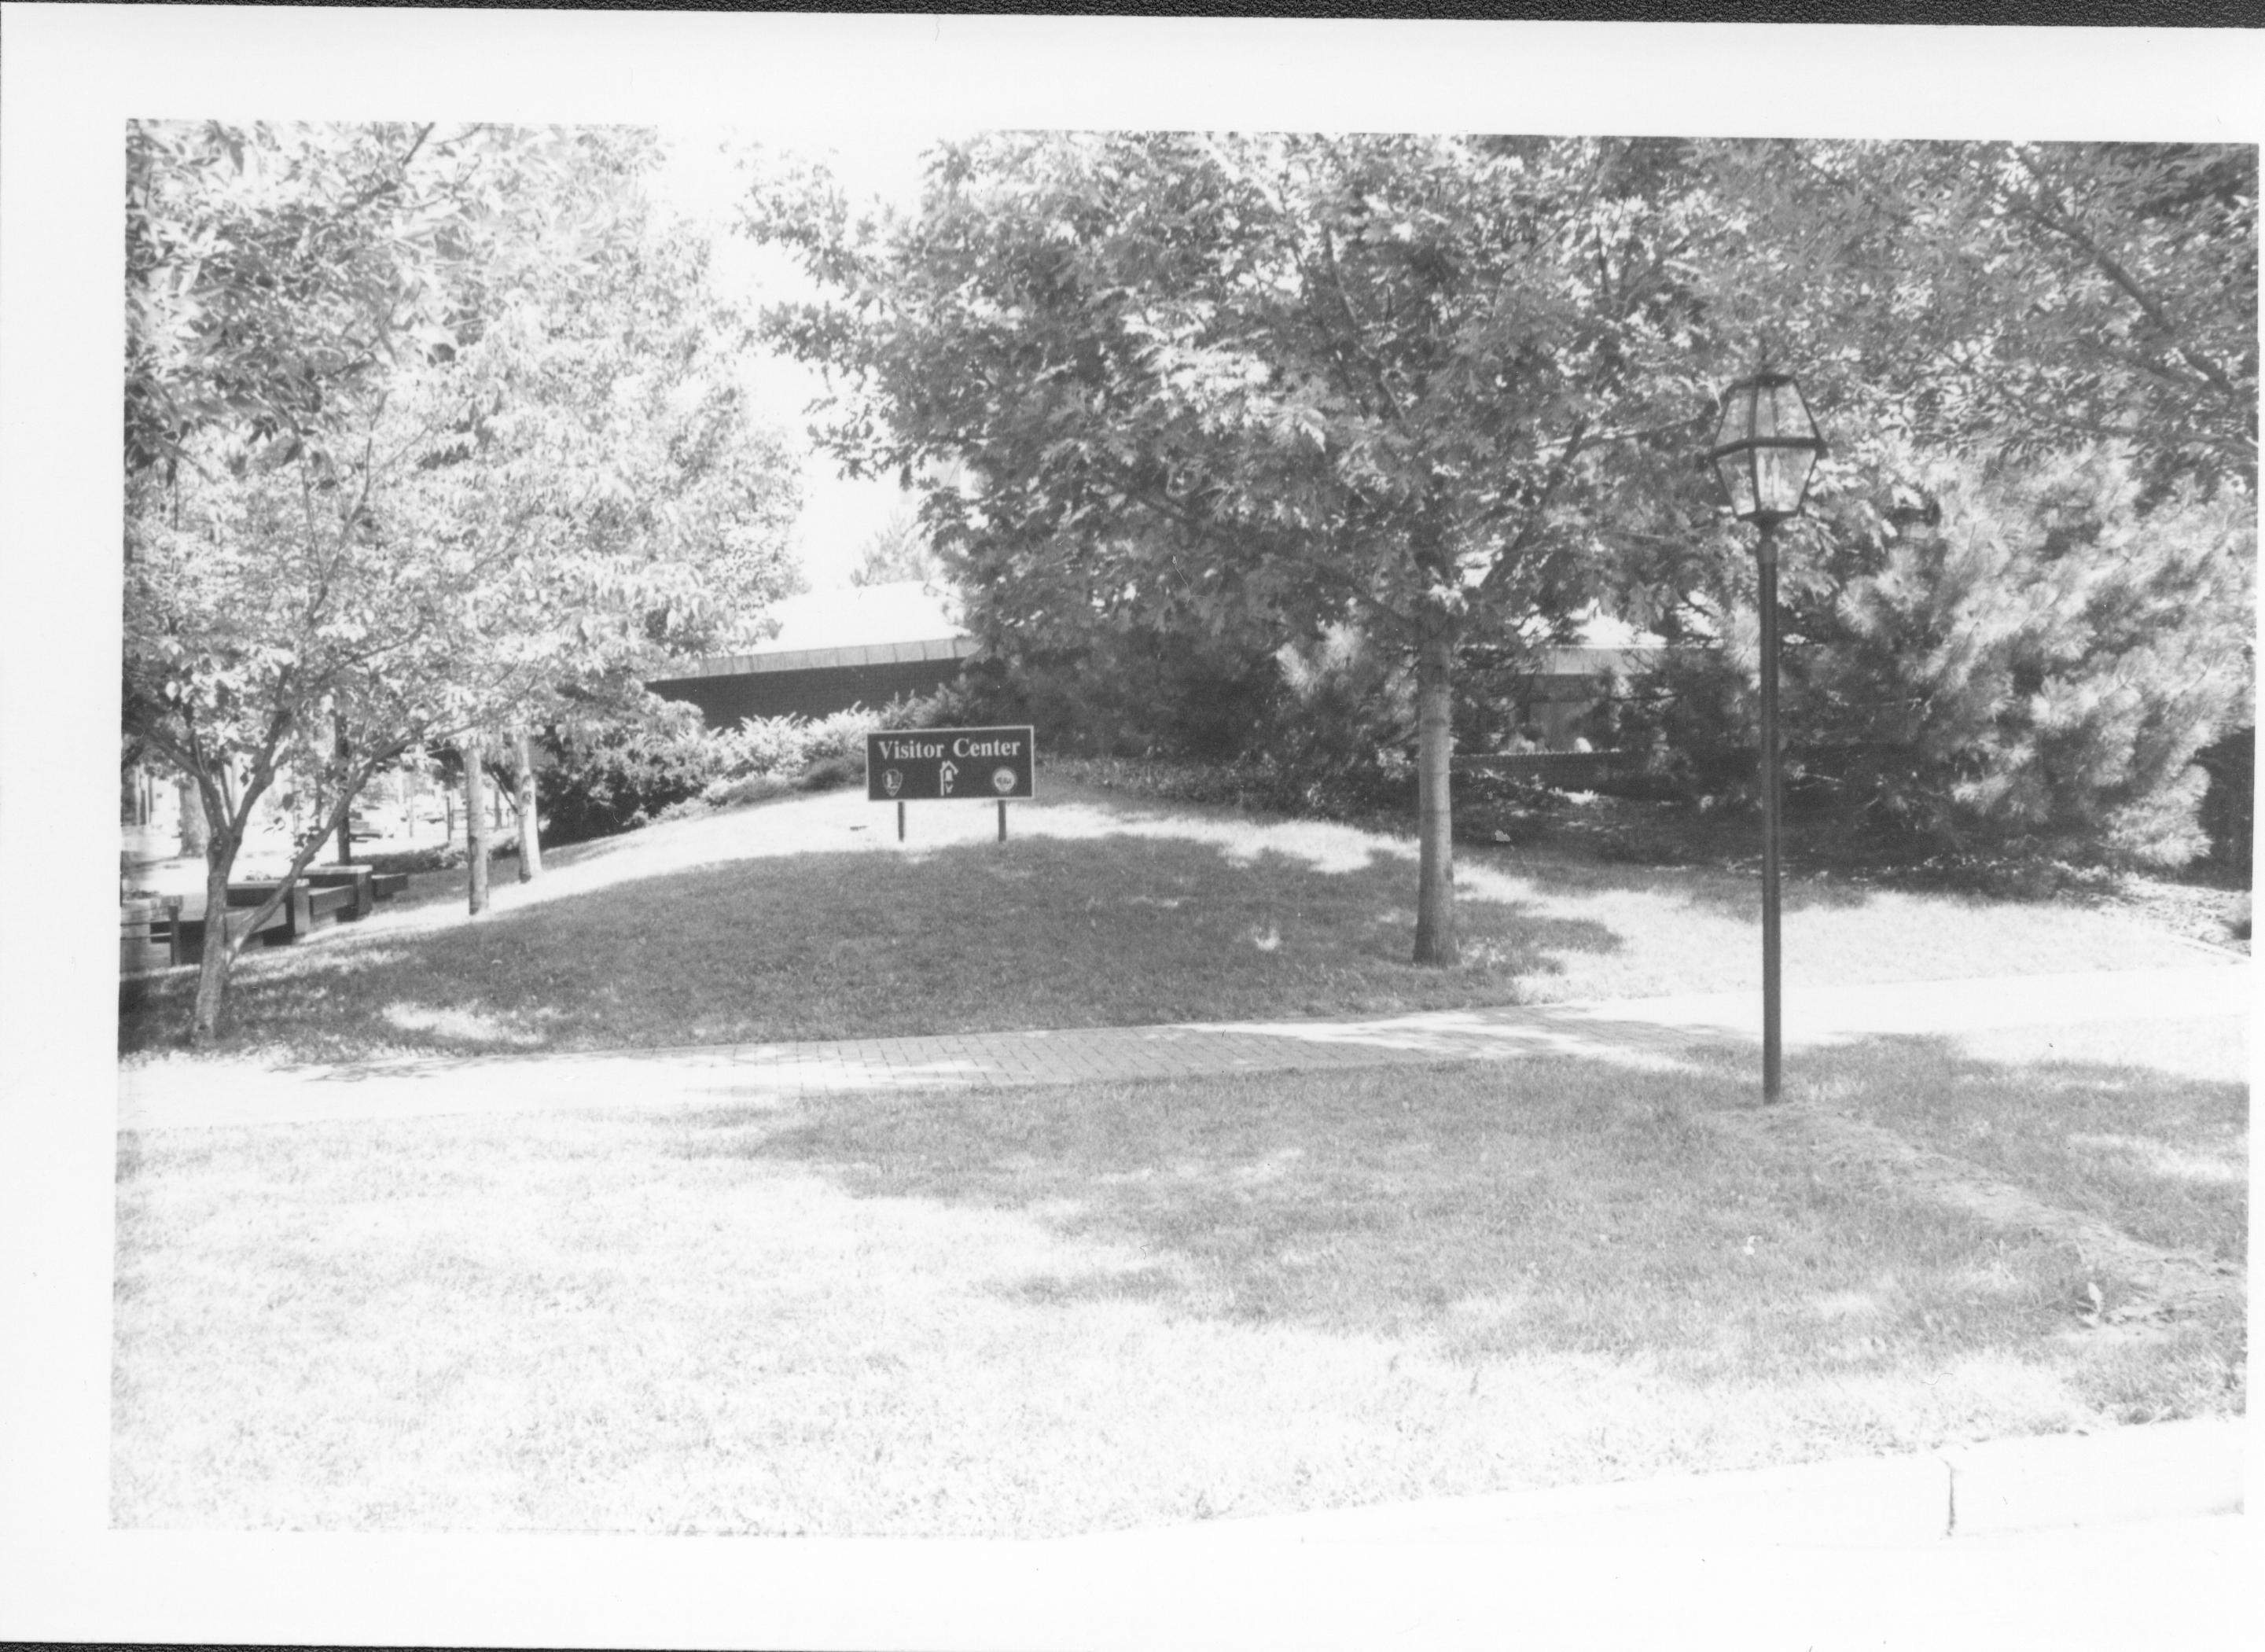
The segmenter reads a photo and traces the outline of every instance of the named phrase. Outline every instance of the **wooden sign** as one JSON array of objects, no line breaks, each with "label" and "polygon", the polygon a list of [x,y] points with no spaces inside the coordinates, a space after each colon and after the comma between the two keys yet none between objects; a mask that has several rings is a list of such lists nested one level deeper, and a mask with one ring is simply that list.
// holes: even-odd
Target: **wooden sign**
[{"label": "wooden sign", "polygon": [[1033,727],[1011,727],[898,731],[867,735],[868,797],[873,802],[936,801],[1009,801],[1034,797],[1035,739]]}]

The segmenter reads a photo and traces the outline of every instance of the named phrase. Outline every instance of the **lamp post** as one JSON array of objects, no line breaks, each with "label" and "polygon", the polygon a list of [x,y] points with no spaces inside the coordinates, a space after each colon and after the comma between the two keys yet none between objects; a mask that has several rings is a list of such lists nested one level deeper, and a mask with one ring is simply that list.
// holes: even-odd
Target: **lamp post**
[{"label": "lamp post", "polygon": [[1777,1103],[1781,1091],[1780,758],[1778,731],[1778,662],[1780,638],[1774,532],[1780,523],[1801,511],[1816,462],[1826,447],[1793,378],[1766,368],[1733,384],[1724,393],[1715,443],[1708,455],[1722,483],[1736,516],[1758,527],[1760,632],[1760,775],[1763,799],[1764,1102]]}]

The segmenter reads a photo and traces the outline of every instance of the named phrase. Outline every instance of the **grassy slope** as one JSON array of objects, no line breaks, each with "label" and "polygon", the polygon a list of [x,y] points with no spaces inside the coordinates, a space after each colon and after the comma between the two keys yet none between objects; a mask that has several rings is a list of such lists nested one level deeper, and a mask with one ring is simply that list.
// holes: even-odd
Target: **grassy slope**
[{"label": "grassy slope", "polygon": [[[558,852],[537,884],[499,884],[496,909],[476,923],[463,919],[451,874],[426,877],[405,907],[295,948],[245,955],[234,993],[238,1042],[317,1060],[384,1052],[602,1048],[1395,1010],[1752,986],[1759,977],[1753,881],[1711,870],[1633,869],[1506,848],[1464,850],[1457,876],[1466,963],[1444,972],[1409,964],[1416,868],[1409,841],[1323,824],[1256,820],[1217,808],[1148,804],[1050,782],[1043,804],[1016,809],[1009,843],[995,844],[989,811],[934,804],[912,810],[912,843],[895,844],[891,813],[852,793],[789,799]],[[1789,982],[1826,984],[2192,963],[2198,955],[2161,934],[2079,906],[1890,891],[1810,879],[1788,885],[1784,931]],[[179,971],[122,989],[120,1049],[129,1054],[170,1047],[186,1017],[192,973]]]},{"label": "grassy slope", "polygon": [[[2080,1330],[2073,1305],[2099,1270],[2066,1242],[1919,1201],[1894,1181],[1735,1127],[1752,1091],[1747,1062],[1651,1073],[1555,1059],[1482,1066],[819,1101],[674,1117],[512,1117],[161,1132],[120,1141],[113,1515],[122,1525],[579,1528],[1027,1535],[1920,1447],[1947,1440],[2240,1408],[2243,1364],[2239,1302],[2152,1343]],[[1919,1081],[1987,1086],[2016,1179],[2057,1190],[2066,1168],[2023,1157],[2071,1095],[2126,1096],[2084,1122],[2155,1150],[2092,1149],[2141,1205],[2149,1184],[2239,1247],[2246,1101],[2238,1059],[2189,1063],[2174,1106],[2148,1117],[2148,1050],[2079,1051],[2049,1071],[1884,1040],[1803,1059],[1795,1100],[1831,1095],[1854,1110],[1904,1106]]]}]

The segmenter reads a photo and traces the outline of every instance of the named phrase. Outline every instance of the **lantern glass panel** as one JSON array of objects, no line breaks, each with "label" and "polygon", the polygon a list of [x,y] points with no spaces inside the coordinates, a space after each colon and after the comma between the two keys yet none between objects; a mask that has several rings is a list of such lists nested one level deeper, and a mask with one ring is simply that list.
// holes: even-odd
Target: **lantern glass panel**
[{"label": "lantern glass panel", "polygon": [[1751,515],[1758,507],[1752,452],[1744,450],[1724,455],[1716,461],[1716,466],[1734,515],[1742,518]]},{"label": "lantern glass panel", "polygon": [[1778,402],[1779,388],[1773,386],[1757,386],[1747,394],[1751,408],[1748,422],[1752,437],[1766,440],[1781,433],[1781,423]]},{"label": "lantern glass panel", "polygon": [[[1773,447],[1756,449],[1757,486],[1759,507],[1773,514],[1790,515],[1799,511],[1816,457],[1807,447]],[[1741,506],[1741,514],[1752,506]]]},{"label": "lantern glass panel", "polygon": [[1735,388],[1726,397],[1715,445],[1719,448],[1744,440],[1749,433],[1747,428],[1752,414],[1750,397],[1740,388]]},{"label": "lantern glass panel", "polygon": [[1785,433],[1806,439],[1815,439],[1818,433],[1798,385],[1792,380],[1787,379],[1773,386],[1771,392],[1773,401],[1775,405],[1779,429]]}]

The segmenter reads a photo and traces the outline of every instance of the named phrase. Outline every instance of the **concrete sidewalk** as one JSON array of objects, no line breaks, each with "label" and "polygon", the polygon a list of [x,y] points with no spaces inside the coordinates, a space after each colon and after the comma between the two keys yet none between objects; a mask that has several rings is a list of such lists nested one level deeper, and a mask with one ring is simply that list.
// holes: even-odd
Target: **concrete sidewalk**
[{"label": "concrete sidewalk", "polygon": [[[118,1127],[129,1130],[534,1110],[779,1104],[812,1094],[1169,1078],[1562,1055],[1659,1069],[1687,1060],[1698,1046],[1759,1041],[1759,997],[1747,992],[1433,1012],[1380,1018],[1118,1027],[574,1054],[399,1059],[322,1066],[278,1067],[242,1061],[167,1059],[121,1070]],[[2170,969],[1796,990],[1788,993],[1783,1035],[1789,1050],[1884,1035],[1957,1035],[1992,1030],[2247,1015],[2252,1000],[2251,972],[2245,963]]]},{"label": "concrete sidewalk", "polygon": [[2159,1519],[2191,1519],[2241,1513],[2246,1428],[2241,1421],[2208,1419],[2124,1428],[2095,1434],[2043,1436],[1955,1445],[1927,1452],[1504,1494],[1475,1496],[1093,1534],[1059,1541],[1142,1550],[1293,1544],[1668,1545],[1708,1546],[1763,1544],[1825,1547],[1900,1546]]}]

